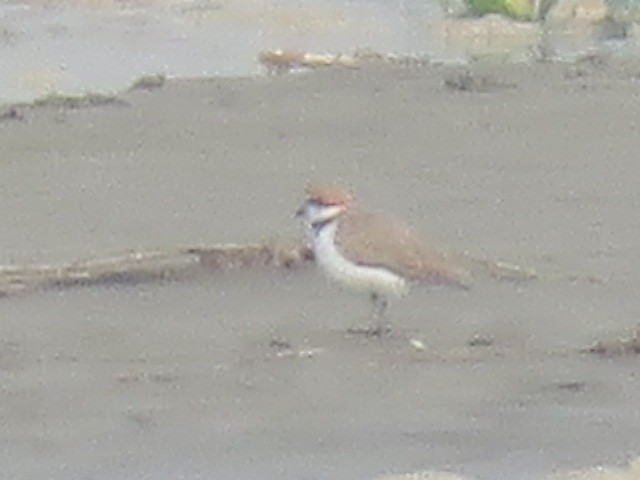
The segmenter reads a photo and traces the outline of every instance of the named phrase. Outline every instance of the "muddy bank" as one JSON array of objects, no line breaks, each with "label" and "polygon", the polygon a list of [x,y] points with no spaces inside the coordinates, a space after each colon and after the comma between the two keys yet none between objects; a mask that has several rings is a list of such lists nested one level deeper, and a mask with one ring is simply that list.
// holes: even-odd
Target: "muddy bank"
[{"label": "muddy bank", "polygon": [[[456,69],[432,66],[376,67],[254,79],[168,81],[154,89],[137,89],[100,104],[16,106],[0,120],[0,197],[3,207],[0,264],[61,263],[120,251],[298,237],[298,228],[291,218],[308,180],[331,180],[351,185],[365,205],[399,215],[454,250],[532,267],[548,280],[519,284],[482,280],[469,293],[418,290],[390,310],[397,331],[381,341],[345,335],[346,328],[362,322],[368,310],[366,301],[328,286],[312,267],[291,271],[237,271],[204,279],[62,290],[0,300],[3,447],[0,456],[6,478],[173,478],[177,477],[368,479],[395,472],[449,470],[465,477],[488,479],[538,479],[556,470],[625,463],[640,451],[636,355],[595,355],[584,348],[632,329],[638,320],[639,252],[637,133],[640,64],[595,55],[575,64],[479,65]],[[426,349],[411,347],[416,338]]]}]

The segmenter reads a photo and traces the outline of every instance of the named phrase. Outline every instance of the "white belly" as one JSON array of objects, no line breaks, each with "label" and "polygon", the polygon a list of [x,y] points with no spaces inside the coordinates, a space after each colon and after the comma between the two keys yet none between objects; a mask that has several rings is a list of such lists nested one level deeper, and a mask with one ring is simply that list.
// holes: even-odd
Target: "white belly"
[{"label": "white belly", "polygon": [[313,244],[316,261],[329,278],[349,288],[385,296],[390,295],[400,296],[406,293],[408,289],[408,284],[403,278],[383,268],[358,265],[349,261],[339,252],[334,242],[337,226],[335,222],[324,227],[313,239]]}]

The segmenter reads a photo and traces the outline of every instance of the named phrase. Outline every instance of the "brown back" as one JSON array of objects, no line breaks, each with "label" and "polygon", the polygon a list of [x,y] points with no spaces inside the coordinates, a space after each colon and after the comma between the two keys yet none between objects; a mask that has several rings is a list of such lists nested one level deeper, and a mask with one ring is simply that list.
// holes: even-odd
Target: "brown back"
[{"label": "brown back", "polygon": [[436,284],[451,284],[466,288],[470,286],[471,278],[468,272],[456,266],[453,261],[442,253],[424,243],[409,227],[396,220],[378,214],[353,210],[349,210],[341,216],[336,235],[337,248],[345,255],[362,265],[382,266],[410,280]]}]

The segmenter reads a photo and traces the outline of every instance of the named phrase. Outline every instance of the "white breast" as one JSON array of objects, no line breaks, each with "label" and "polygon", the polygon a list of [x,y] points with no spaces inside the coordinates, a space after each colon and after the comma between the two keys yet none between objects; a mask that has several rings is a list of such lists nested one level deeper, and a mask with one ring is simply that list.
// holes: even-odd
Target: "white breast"
[{"label": "white breast", "polygon": [[353,263],[343,256],[336,246],[335,241],[337,222],[333,221],[313,235],[313,248],[317,263],[323,270],[329,278],[350,288],[386,296],[391,295],[400,296],[406,293],[408,289],[408,284],[403,278],[388,270],[381,267],[364,266]]}]

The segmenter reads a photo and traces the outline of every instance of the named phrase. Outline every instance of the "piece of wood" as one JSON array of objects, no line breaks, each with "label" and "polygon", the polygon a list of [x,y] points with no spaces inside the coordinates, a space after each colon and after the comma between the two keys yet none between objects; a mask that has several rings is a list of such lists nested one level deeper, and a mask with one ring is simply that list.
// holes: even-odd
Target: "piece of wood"
[{"label": "piece of wood", "polygon": [[9,266],[0,266],[0,297],[26,293],[36,290],[65,288],[90,285],[138,283],[191,278],[203,274],[243,268],[295,268],[313,259],[307,248],[301,245],[289,245],[274,243],[240,245],[228,244],[182,248],[173,250],[130,251],[108,257],[79,260],[65,265]]}]

